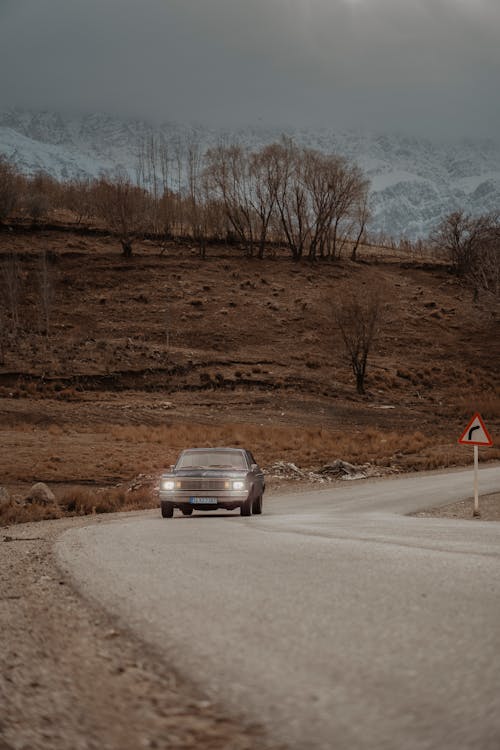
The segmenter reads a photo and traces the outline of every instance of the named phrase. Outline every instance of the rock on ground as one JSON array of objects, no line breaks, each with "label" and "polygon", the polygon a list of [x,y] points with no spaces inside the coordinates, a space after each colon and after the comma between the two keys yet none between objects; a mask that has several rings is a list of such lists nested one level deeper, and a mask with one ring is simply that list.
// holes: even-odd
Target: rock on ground
[{"label": "rock on ground", "polygon": [[56,503],[56,498],[54,494],[47,485],[41,482],[38,482],[32,486],[28,494],[24,499],[25,502],[30,503],[37,503],[41,505],[50,505]]}]

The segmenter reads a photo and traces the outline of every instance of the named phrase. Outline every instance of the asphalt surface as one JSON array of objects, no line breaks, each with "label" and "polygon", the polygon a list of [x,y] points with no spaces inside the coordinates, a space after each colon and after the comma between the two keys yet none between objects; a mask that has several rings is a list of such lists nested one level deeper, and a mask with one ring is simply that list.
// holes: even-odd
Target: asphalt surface
[{"label": "asphalt surface", "polygon": [[[266,500],[263,516],[246,518],[233,514],[199,514],[163,519],[155,513],[108,521],[64,533],[57,547],[60,564],[74,576],[82,592],[108,609],[182,673],[203,689],[207,697],[246,719],[263,723],[273,738],[297,749],[382,750],[497,750],[500,746],[500,523],[407,517],[402,514],[468,497],[472,490],[472,472],[457,472],[348,483],[313,492],[290,494]],[[480,492],[492,492],[500,488],[500,467],[481,469]]]}]

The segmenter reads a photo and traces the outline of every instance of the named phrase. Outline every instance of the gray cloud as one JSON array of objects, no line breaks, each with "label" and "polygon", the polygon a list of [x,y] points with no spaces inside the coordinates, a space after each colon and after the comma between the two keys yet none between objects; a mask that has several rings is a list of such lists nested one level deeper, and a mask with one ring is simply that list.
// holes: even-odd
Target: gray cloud
[{"label": "gray cloud", "polygon": [[93,111],[98,110],[155,119],[192,120],[217,124],[263,123],[284,126],[314,125],[402,130],[433,135],[497,135],[500,131],[500,3],[496,0],[85,0],[0,0],[0,102],[4,108],[12,105]]}]

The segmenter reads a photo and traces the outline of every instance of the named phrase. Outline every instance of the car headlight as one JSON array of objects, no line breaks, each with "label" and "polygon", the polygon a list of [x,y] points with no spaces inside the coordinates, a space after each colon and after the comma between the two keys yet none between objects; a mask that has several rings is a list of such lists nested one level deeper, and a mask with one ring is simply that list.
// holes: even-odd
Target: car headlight
[{"label": "car headlight", "polygon": [[161,480],[160,485],[161,490],[171,491],[173,490],[175,485],[174,480]]},{"label": "car headlight", "polygon": [[245,482],[244,482],[240,480],[236,480],[238,481],[233,481],[232,486],[233,486],[233,490],[241,490],[245,489]]}]

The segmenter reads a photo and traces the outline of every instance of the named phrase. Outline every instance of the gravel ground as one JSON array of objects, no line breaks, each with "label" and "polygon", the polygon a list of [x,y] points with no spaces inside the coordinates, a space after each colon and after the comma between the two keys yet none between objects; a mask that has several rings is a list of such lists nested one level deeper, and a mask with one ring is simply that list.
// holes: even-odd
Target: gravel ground
[{"label": "gravel ground", "polygon": [[[474,520],[473,515],[474,502],[472,497],[468,499],[450,504],[446,506],[438,508],[432,508],[412,515],[419,517],[441,517],[469,520]],[[480,513],[479,520],[486,521],[500,521],[500,493],[492,493],[494,494],[479,496],[479,509]]]},{"label": "gravel ground", "polygon": [[239,750],[276,749],[266,738],[259,727],[241,725],[225,716],[223,710],[207,700],[129,634],[118,629],[108,616],[83,601],[56,567],[52,551],[54,541],[66,528],[93,523],[106,523],[109,517],[69,519],[12,526],[0,530],[0,631],[2,635],[0,654],[0,750],[138,750],[142,748],[191,748]]}]

